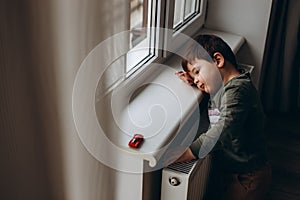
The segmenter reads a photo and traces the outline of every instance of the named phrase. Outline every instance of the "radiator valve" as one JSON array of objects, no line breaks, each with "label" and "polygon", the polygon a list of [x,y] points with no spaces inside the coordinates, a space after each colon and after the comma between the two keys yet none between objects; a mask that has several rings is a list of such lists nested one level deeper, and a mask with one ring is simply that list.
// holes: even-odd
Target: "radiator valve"
[{"label": "radiator valve", "polygon": [[170,177],[169,179],[169,183],[173,186],[178,186],[180,184],[180,180],[176,177]]}]

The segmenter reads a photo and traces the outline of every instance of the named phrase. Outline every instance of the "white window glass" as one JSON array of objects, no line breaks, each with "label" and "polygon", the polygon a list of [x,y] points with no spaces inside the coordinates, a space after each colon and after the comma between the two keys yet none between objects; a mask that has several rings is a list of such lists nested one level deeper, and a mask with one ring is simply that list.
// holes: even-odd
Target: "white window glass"
[{"label": "white window glass", "polygon": [[143,27],[147,27],[147,23],[148,17],[147,18],[148,13],[147,6],[145,6],[147,0],[131,0],[130,3],[130,13],[131,11],[130,18],[130,47],[134,47],[135,46],[144,39],[146,38],[146,34],[144,30],[143,32]]},{"label": "white window glass", "polygon": [[155,26],[155,22],[158,17],[157,17],[155,1],[149,0],[130,0],[130,40],[129,42],[130,50],[127,54],[126,59],[126,71],[129,75],[150,59],[155,56],[154,42],[156,37],[155,33],[151,33],[153,29],[149,29],[147,28]]},{"label": "white window glass", "polygon": [[[125,46],[129,48],[129,51],[111,63],[109,67],[104,74],[105,79],[102,83],[102,88],[113,88],[113,87],[127,78],[142,67],[147,67],[147,65],[160,56],[166,57],[171,53],[162,49],[173,49],[172,45],[176,47],[181,45],[185,41],[177,40],[176,41],[177,33],[182,33],[191,36],[195,34],[201,27],[204,23],[205,9],[207,0],[148,0],[128,0],[128,17],[126,23],[129,22],[128,27],[128,35],[125,37],[129,40],[124,42],[121,47]],[[163,30],[155,27],[161,27],[171,31],[161,31]]]},{"label": "white window glass", "polygon": [[200,12],[200,5],[201,1],[199,0],[175,0],[174,5],[173,27],[174,30],[178,30],[188,22],[197,16]]},{"label": "white window glass", "polygon": [[185,5],[184,20],[186,20],[187,19],[195,13],[196,13],[196,0],[185,0]]},{"label": "white window glass", "polygon": [[185,1],[179,0],[175,0],[174,7],[174,13],[173,28],[177,26],[181,23],[182,23],[182,20],[183,16],[182,18],[183,13],[181,7],[182,9],[182,3]]}]

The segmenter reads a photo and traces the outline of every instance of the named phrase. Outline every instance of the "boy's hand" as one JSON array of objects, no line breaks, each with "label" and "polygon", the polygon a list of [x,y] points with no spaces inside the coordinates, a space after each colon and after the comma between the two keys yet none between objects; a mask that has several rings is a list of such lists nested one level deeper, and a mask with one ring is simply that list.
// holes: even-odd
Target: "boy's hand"
[{"label": "boy's hand", "polygon": [[179,71],[175,73],[177,76],[187,84],[191,86],[195,85],[194,84],[194,82],[190,75],[186,72],[182,71]]},{"label": "boy's hand", "polygon": [[185,162],[190,161],[194,159],[196,159],[196,157],[195,157],[190,149],[191,148],[187,148],[185,152],[175,161],[175,163],[178,162]]}]

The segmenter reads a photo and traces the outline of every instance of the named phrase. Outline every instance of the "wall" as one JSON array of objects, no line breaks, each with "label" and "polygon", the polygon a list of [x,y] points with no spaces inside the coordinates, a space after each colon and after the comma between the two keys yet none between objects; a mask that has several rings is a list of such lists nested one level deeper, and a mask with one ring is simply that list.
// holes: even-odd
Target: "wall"
[{"label": "wall", "polygon": [[270,14],[272,2],[272,0],[208,0],[208,6],[207,17],[205,27],[218,30],[237,34],[245,37],[246,42],[241,49],[237,56],[239,62],[247,64],[254,65],[255,69],[253,73],[253,80],[256,86],[258,86],[258,83],[262,64],[265,45],[267,33]]}]

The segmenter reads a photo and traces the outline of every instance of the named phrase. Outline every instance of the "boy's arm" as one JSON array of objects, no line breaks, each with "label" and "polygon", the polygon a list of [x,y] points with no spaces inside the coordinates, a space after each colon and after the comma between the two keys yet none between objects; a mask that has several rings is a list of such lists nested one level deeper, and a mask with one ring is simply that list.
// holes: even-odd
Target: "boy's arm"
[{"label": "boy's arm", "polygon": [[222,97],[222,101],[220,111],[220,117],[217,123],[210,127],[208,131],[202,134],[191,144],[190,148],[194,156],[198,158],[203,158],[215,148],[216,150],[216,145],[219,140],[222,144],[230,142],[227,138],[234,138],[240,133],[245,130],[241,130],[246,119],[247,107],[248,107],[247,102],[244,97],[240,95],[240,93],[237,88],[233,88],[229,90],[231,91],[227,91],[224,97]]},{"label": "boy's arm", "polygon": [[196,158],[192,152],[190,148],[187,148],[185,152],[175,161],[175,163],[178,162],[186,162],[191,160],[196,159]]}]

